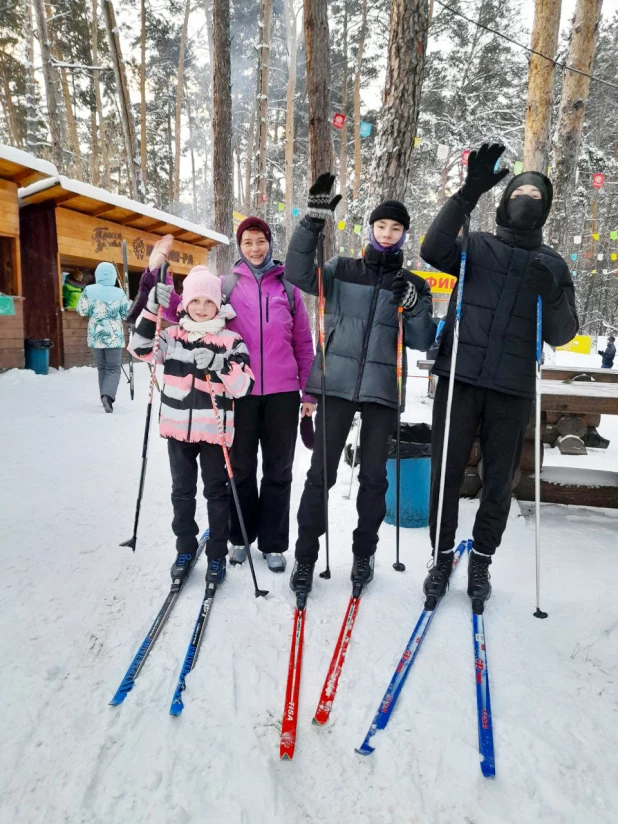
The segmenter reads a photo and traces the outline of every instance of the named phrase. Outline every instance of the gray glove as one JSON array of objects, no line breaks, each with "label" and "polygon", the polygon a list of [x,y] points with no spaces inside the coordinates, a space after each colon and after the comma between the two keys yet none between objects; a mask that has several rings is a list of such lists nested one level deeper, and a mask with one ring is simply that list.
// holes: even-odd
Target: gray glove
[{"label": "gray glove", "polygon": [[214,352],[210,349],[205,347],[200,347],[195,350],[195,361],[196,365],[199,370],[220,372],[225,367],[225,359],[224,355]]},{"label": "gray glove", "polygon": [[147,307],[151,312],[156,313],[159,305],[165,308],[169,308],[173,286],[167,284],[159,283],[150,290],[147,303]]}]

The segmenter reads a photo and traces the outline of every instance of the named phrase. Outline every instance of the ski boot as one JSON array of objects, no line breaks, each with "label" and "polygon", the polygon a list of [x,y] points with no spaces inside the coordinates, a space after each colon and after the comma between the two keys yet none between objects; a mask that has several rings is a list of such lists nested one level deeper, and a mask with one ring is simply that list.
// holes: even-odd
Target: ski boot
[{"label": "ski boot", "polygon": [[113,403],[110,397],[106,395],[101,396],[101,401],[106,413],[113,413]]},{"label": "ski boot", "polygon": [[304,608],[308,594],[311,592],[315,564],[308,562],[300,562],[296,559],[290,580],[290,588],[297,594],[297,605],[299,609]]},{"label": "ski boot", "polygon": [[286,566],[286,559],[282,553],[276,553],[262,553],[265,560],[266,560],[269,570],[276,573],[284,573]]},{"label": "ski boot", "polygon": [[225,578],[226,572],[226,558],[210,558],[208,561],[208,565],[206,575],[206,584],[208,585],[212,584],[217,585],[222,584]]},{"label": "ski boot", "polygon": [[355,556],[350,577],[353,584],[353,597],[359,597],[363,587],[372,581],[374,576],[374,556],[366,557]]},{"label": "ski boot", "polygon": [[196,551],[192,552],[178,552],[176,560],[169,571],[173,582],[178,583],[181,587],[187,578],[191,570],[196,557]]},{"label": "ski boot", "polygon": [[247,557],[247,551],[245,545],[234,545],[228,542],[228,551],[230,555],[230,564],[233,566],[243,564]]},{"label": "ski boot", "polygon": [[425,605],[425,609],[430,610],[435,609],[439,600],[443,597],[447,590],[451,573],[453,568],[454,554],[454,550],[440,550],[438,554],[437,564],[433,564],[423,584],[423,590],[426,597]]},{"label": "ski boot", "polygon": [[490,582],[489,565],[491,562],[491,557],[472,549],[469,556],[468,567],[468,584],[467,593],[471,601],[472,609],[475,614],[483,614],[485,602],[490,598],[492,589]]}]

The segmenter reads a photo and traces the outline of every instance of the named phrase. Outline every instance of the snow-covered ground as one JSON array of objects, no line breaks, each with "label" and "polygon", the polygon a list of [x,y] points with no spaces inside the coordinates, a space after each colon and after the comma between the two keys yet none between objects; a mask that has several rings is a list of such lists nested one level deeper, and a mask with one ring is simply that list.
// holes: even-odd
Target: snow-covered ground
[{"label": "snow-covered ground", "polygon": [[[534,620],[534,522],[516,503],[491,576],[495,592],[485,611],[497,763],[497,781],[483,780],[478,764],[474,668],[465,569],[458,570],[375,754],[364,759],[356,753],[417,618],[429,549],[427,530],[403,531],[404,574],[393,572],[394,528],[383,525],[374,582],[364,596],[329,725],[319,730],[310,723],[349,597],[350,541],[356,506],[345,499],[350,471],[344,464],[331,498],[333,579],[316,579],[308,607],[297,748],[293,763],[280,763],[278,751],[293,611],[288,575],[276,576],[255,556],[260,583],[271,591],[268,599],[254,599],[248,567],[232,569],[218,593],[198,664],[188,679],[183,717],[174,720],[167,711],[202,595],[204,560],[200,562],[134,689],[120,708],[107,706],[167,589],[169,566],[174,555],[170,525],[169,476],[165,445],[153,432],[139,543],[135,555],[118,544],[131,533],[141,450],[147,380],[145,367],[138,365],[135,403],[122,385],[114,415],[105,415],[98,401],[95,371],[84,367],[43,377],[15,370],[0,376],[0,421],[2,434],[1,561],[0,821],[15,824],[236,824],[319,822],[429,824],[618,822],[618,554],[616,547],[617,512],[544,506],[542,604],[551,616],[545,621]],[[430,420],[425,380],[410,378],[408,419]],[[607,452],[577,461],[617,469],[618,426],[605,417],[600,431],[613,442]],[[296,509],[310,455],[299,442],[291,510]],[[469,536],[477,503],[462,502],[460,538]],[[205,505],[201,499],[198,510],[205,526]]]}]

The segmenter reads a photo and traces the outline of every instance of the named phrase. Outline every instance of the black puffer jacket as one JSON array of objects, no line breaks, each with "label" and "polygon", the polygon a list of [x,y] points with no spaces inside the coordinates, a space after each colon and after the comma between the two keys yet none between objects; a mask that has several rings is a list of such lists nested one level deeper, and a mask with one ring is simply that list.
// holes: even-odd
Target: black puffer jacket
[{"label": "black puffer jacket", "polygon": [[[403,252],[380,253],[368,245],[364,259],[335,257],[324,265],[326,349],[326,394],[357,402],[374,402],[397,408],[396,356],[397,334],[397,307],[390,301],[392,284],[403,263]],[[318,293],[317,270],[315,263],[318,229],[312,219],[304,218],[294,233],[289,246],[285,264],[287,279],[303,291],[313,295]],[[435,338],[435,326],[432,319],[432,303],[429,285],[425,284],[414,308],[404,313],[405,343],[410,348],[425,351]],[[319,348],[305,390],[309,394],[319,396],[321,389],[321,356]]]},{"label": "black puffer jacket", "polygon": [[[469,238],[456,373],[457,380],[494,390],[525,397],[533,397],[535,390],[536,336],[536,293],[526,282],[527,269],[539,253],[543,263],[554,273],[561,295],[554,303],[543,303],[543,340],[554,346],[565,344],[577,334],[578,327],[573,284],[567,264],[555,251],[542,243],[534,249],[522,248],[492,234],[471,232]],[[461,244],[458,234],[464,223],[466,212],[470,208],[460,194],[456,193],[447,201],[427,232],[421,250],[422,258],[435,268],[455,276],[459,275]],[[449,376],[455,316],[456,294],[454,289],[433,373],[441,376]]]}]

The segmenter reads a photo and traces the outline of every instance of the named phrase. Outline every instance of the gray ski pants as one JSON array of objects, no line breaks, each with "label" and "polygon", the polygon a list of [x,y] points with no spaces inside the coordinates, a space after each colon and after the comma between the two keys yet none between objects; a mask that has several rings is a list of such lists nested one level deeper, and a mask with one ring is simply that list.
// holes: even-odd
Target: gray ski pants
[{"label": "gray ski pants", "polygon": [[106,395],[114,402],[115,399],[121,373],[121,368],[122,348],[92,348],[93,354],[98,373],[99,389],[101,396]]}]

